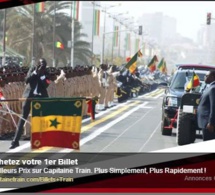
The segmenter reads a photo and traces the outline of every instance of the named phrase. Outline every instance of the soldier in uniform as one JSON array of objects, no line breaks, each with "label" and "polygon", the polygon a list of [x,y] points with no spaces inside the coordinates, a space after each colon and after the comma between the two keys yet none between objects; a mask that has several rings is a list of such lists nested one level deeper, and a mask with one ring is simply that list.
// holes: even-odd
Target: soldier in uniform
[{"label": "soldier in uniform", "polygon": [[100,87],[100,94],[98,104],[98,110],[101,111],[106,110],[104,109],[108,108],[108,102],[106,97],[107,93],[108,85],[109,87],[108,80],[108,75],[106,71],[107,70],[107,66],[105,64],[101,64],[100,66],[100,70],[98,74],[99,83]]},{"label": "soldier in uniform", "polygon": [[114,75],[113,74],[113,66],[111,66],[107,72],[108,74],[109,82],[109,86],[107,91],[107,95],[108,107],[110,107],[114,106],[114,102],[113,104],[114,98],[114,92],[116,91],[117,87],[116,79]]}]

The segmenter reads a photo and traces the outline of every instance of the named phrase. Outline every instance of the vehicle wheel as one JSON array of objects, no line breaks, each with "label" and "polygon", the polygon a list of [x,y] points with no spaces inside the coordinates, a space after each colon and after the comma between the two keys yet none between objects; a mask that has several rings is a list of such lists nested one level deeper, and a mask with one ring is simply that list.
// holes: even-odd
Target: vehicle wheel
[{"label": "vehicle wheel", "polygon": [[192,143],[194,143],[196,139],[196,135],[197,123],[196,125],[193,121],[191,127],[190,141]]},{"label": "vehicle wheel", "polygon": [[164,135],[171,136],[172,134],[172,128],[166,128],[164,127],[169,125],[167,118],[166,120],[166,117],[163,117],[162,120],[161,127],[161,131],[162,135]]},{"label": "vehicle wheel", "polygon": [[178,125],[177,134],[177,141],[178,145],[184,145],[192,143],[195,141],[194,136],[192,125],[192,114],[184,113],[181,111],[180,110],[178,117],[179,117],[177,127]]}]

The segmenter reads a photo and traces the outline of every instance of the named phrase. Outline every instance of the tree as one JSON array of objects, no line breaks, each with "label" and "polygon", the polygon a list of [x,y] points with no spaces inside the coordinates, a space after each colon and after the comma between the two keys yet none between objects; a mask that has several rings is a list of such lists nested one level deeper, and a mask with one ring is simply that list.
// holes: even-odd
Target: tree
[{"label": "tree", "polygon": [[[26,56],[26,61],[28,65],[32,61],[32,56],[33,18],[35,22],[34,29],[34,55],[37,59],[41,57],[46,58],[49,64],[52,64],[53,56],[53,47],[55,42],[59,41],[64,45],[64,49],[60,49],[55,47],[56,65],[60,62],[66,65],[70,58],[71,50],[67,46],[68,41],[71,40],[71,19],[69,15],[62,10],[69,9],[71,2],[67,1],[56,1],[56,13],[54,7],[54,2],[49,1],[45,3],[45,12],[35,13],[35,18],[33,15],[33,4],[24,6],[13,7],[8,10],[7,19],[7,32],[8,40],[7,42],[8,46],[14,49],[19,53]],[[88,64],[92,55],[90,48],[90,43],[82,40],[85,34],[80,33],[81,29],[81,24],[77,21],[75,21],[74,30],[74,61],[80,60],[84,64]],[[53,40],[53,29],[54,13],[55,15],[55,40]]]}]

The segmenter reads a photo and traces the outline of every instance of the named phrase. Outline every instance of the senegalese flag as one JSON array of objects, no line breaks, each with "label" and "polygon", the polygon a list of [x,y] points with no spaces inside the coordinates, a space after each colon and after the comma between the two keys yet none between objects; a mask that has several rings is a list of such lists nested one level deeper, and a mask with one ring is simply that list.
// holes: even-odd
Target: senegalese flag
[{"label": "senegalese flag", "polygon": [[148,67],[151,72],[154,72],[156,69],[156,62],[158,62],[158,59],[156,55],[155,54],[149,63],[147,67]]},{"label": "senegalese flag", "polygon": [[164,61],[164,68],[163,73],[165,73],[166,75],[167,71],[167,67],[165,59]]},{"label": "senegalese flag", "polygon": [[193,73],[192,77],[189,82],[186,86],[186,91],[188,91],[193,88],[198,87],[200,84],[200,80],[197,74],[193,71]]},{"label": "senegalese flag", "polygon": [[118,45],[118,36],[119,26],[114,26],[114,35],[113,40],[114,38],[113,42],[115,47],[119,46]]},{"label": "senegalese flag", "polygon": [[73,1],[73,19],[79,20],[79,10],[80,6],[79,8],[80,4],[80,1]]},{"label": "senegalese flag", "polygon": [[83,98],[39,98],[41,99],[32,100],[31,107],[32,114],[31,119],[31,149],[38,149],[44,147],[55,147],[75,149],[79,150],[80,146],[80,138],[82,119],[82,108],[83,102]]},{"label": "senegalese flag", "polygon": [[94,15],[94,28],[93,26],[94,30],[94,34],[95,36],[99,36],[100,32],[100,10],[95,10]]},{"label": "senegalese flag", "polygon": [[64,45],[60,42],[59,41],[55,43],[55,45],[57,48],[64,49]]},{"label": "senegalese flag", "polygon": [[157,67],[161,73],[164,73],[165,69],[165,62],[164,58],[162,58],[158,65],[158,67]]},{"label": "senegalese flag", "polygon": [[135,72],[137,65],[136,66],[138,57],[142,57],[142,54],[140,50],[130,59],[130,60],[125,66],[128,70],[129,68],[130,73],[133,74]]},{"label": "senegalese flag", "polygon": [[40,13],[45,11],[45,2],[39,2],[41,3],[37,3],[36,2],[35,7],[36,12]]}]

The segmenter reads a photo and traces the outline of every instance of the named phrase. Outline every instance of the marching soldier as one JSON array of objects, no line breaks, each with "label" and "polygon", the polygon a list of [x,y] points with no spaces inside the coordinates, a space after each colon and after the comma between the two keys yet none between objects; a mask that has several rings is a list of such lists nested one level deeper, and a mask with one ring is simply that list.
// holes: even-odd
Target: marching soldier
[{"label": "marching soldier", "polygon": [[98,105],[98,110],[102,111],[106,109],[107,107],[108,109],[108,102],[106,97],[107,93],[107,90],[109,86],[108,79],[108,75],[106,71],[106,66],[103,64],[100,65],[100,70],[98,74],[99,83],[100,87],[100,93]]},{"label": "marching soldier", "polygon": [[109,82],[109,86],[107,90],[107,95],[108,107],[110,107],[114,106],[114,102],[113,104],[114,98],[114,92],[116,91],[117,87],[116,79],[115,78],[113,74],[113,67],[111,66],[107,73],[108,73]]}]

